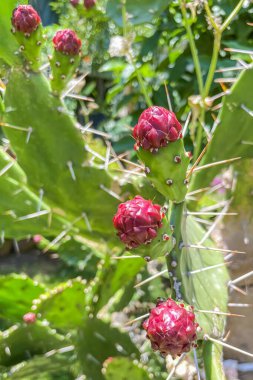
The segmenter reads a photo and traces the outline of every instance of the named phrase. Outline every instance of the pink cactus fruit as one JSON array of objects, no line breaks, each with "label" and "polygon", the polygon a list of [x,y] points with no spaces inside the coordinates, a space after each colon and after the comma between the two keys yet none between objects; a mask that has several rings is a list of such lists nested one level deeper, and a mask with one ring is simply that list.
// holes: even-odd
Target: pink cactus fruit
[{"label": "pink cactus fruit", "polygon": [[71,5],[75,7],[79,4],[79,0],[70,0]]},{"label": "pink cactus fruit", "polygon": [[21,32],[25,34],[29,34],[29,35],[36,30],[41,22],[41,18],[33,7],[29,5],[19,5],[19,6],[15,8],[12,15],[12,19],[11,19],[14,30],[14,32],[17,31]]},{"label": "pink cactus fruit", "polygon": [[135,248],[142,244],[149,244],[157,235],[157,231],[162,225],[162,218],[161,207],[157,204],[153,204],[152,201],[143,199],[141,196],[136,196],[135,198],[119,205],[117,212],[114,217],[113,220],[114,227],[118,230],[118,235],[122,242],[129,248]]},{"label": "pink cactus fruit", "polygon": [[137,124],[134,128],[133,132],[133,136],[136,141],[135,147],[137,150],[140,146],[145,150],[152,150],[167,146],[168,142],[173,142],[177,140],[182,137],[182,127],[176,117],[174,113],[162,107],[156,106],[152,106],[145,110],[140,116]]},{"label": "pink cactus fruit", "polygon": [[94,7],[96,3],[96,0],[84,0],[84,6],[86,9],[90,9]]},{"label": "pink cactus fruit", "polygon": [[195,321],[195,314],[185,308],[184,304],[178,304],[170,298],[165,301],[159,301],[156,306],[156,307],[151,310],[149,318],[142,324],[147,333],[147,337],[151,342],[152,349],[159,352],[164,356],[169,354],[174,357],[179,356],[183,353],[190,351],[191,347],[195,346],[195,342],[197,338],[197,331],[198,325]]},{"label": "pink cactus fruit", "polygon": [[64,29],[66,30],[61,30],[56,33],[53,39],[53,43],[56,50],[66,55],[68,55],[75,56],[79,54],[81,47],[82,44],[80,39],[79,39],[74,31],[69,29]]}]

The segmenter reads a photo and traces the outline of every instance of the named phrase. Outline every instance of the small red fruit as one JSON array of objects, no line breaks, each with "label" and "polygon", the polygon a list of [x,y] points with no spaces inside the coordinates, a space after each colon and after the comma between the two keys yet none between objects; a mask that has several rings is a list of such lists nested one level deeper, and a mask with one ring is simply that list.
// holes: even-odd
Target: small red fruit
[{"label": "small red fruit", "polygon": [[32,324],[36,322],[36,314],[31,312],[27,313],[23,316],[23,321],[28,324]]},{"label": "small red fruit", "polygon": [[56,50],[64,54],[74,56],[79,54],[81,47],[82,44],[80,39],[79,39],[74,31],[69,29],[65,29],[65,30],[58,31],[55,35],[53,39],[53,43]]},{"label": "small red fruit", "polygon": [[154,204],[149,200],[145,200],[140,196],[136,196],[135,198],[119,205],[117,212],[113,219],[114,226],[118,231],[118,235],[123,243],[129,248],[135,248],[142,244],[147,244],[151,242],[157,235],[157,231],[162,225],[162,221],[161,208],[158,204]]},{"label": "small red fruit", "polygon": [[186,310],[183,304],[178,304],[173,300],[169,298],[167,301],[159,301],[156,307],[151,310],[149,318],[143,323],[143,327],[147,332],[147,338],[150,339],[153,350],[158,351],[164,356],[169,354],[174,357],[179,356],[183,353],[190,351],[191,347],[195,345],[194,343],[197,337],[197,331],[198,325],[195,321],[195,314],[191,311]]},{"label": "small red fruit", "polygon": [[71,5],[75,7],[79,4],[79,0],[70,0]]},{"label": "small red fruit", "polygon": [[133,132],[133,136],[136,141],[136,146],[137,148],[141,147],[145,150],[152,150],[167,146],[168,142],[173,142],[177,140],[182,137],[182,126],[178,121],[174,113],[162,107],[156,106],[152,106],[145,110],[140,116],[137,124],[134,128]]},{"label": "small red fruit", "polygon": [[95,6],[96,2],[96,0],[84,0],[84,5],[86,9],[89,9]]},{"label": "small red fruit", "polygon": [[18,7],[13,10],[12,19],[11,19],[13,27],[14,27],[15,31],[19,31],[25,34],[30,34],[36,30],[41,22],[41,18],[33,7],[29,5],[19,5]]}]

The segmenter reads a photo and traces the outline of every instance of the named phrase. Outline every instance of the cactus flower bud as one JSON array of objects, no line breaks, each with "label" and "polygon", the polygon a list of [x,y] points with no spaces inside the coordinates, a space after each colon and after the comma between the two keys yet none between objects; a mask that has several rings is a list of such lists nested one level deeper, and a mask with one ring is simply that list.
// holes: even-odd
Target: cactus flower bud
[{"label": "cactus flower bud", "polygon": [[192,311],[188,311],[184,306],[184,304],[178,304],[170,298],[165,301],[159,301],[156,307],[151,310],[149,318],[143,323],[143,327],[147,332],[147,338],[150,339],[153,350],[158,351],[164,356],[169,354],[174,357],[179,356],[183,353],[190,351],[191,347],[195,346],[195,342],[197,338],[197,331],[198,325],[195,321],[195,315]]},{"label": "cactus flower bud", "polygon": [[28,324],[32,324],[36,322],[36,314],[31,312],[27,313],[23,316],[23,321]]},{"label": "cactus flower bud", "polygon": [[29,34],[29,35],[36,30],[41,22],[41,18],[33,7],[29,5],[19,5],[18,7],[14,9],[12,16],[12,23],[14,30],[14,32],[17,31],[21,32],[25,34]]},{"label": "cactus flower bud", "polygon": [[86,9],[90,9],[94,7],[96,3],[96,0],[84,0],[84,6]]},{"label": "cactus flower bud", "polygon": [[140,196],[136,196],[135,198],[119,205],[117,212],[113,219],[114,226],[118,231],[118,235],[123,243],[129,248],[135,248],[142,244],[147,244],[151,242],[157,235],[157,231],[162,225],[161,221],[163,216],[161,213],[161,208],[158,204],[154,204],[149,200],[145,200]]},{"label": "cactus flower bud", "polygon": [[162,107],[156,106],[152,106],[145,110],[140,116],[137,124],[134,128],[133,132],[133,136],[136,141],[136,148],[142,147],[145,150],[151,150],[158,149],[166,146],[169,142],[173,142],[177,140],[182,137],[182,126],[178,121],[174,113]]},{"label": "cactus flower bud", "polygon": [[75,32],[69,29],[65,29],[65,30],[58,31],[55,35],[53,39],[53,43],[56,50],[57,51],[62,53],[66,55],[70,55],[75,56],[79,54],[82,45],[81,41],[77,36]]}]

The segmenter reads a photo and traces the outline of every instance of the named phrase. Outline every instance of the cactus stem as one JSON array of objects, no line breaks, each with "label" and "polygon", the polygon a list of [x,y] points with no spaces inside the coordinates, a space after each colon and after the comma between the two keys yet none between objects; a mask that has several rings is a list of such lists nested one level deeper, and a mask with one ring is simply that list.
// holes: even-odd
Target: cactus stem
[{"label": "cactus stem", "polygon": [[248,278],[249,277],[253,276],[253,271],[251,271],[247,273],[231,281],[230,280],[228,284],[235,284],[239,282]]},{"label": "cactus stem", "polygon": [[116,193],[106,187],[102,184],[100,184],[100,189],[101,189],[106,192],[106,193],[110,195],[114,198],[122,202],[124,201],[122,197],[121,197]]},{"label": "cactus stem", "polygon": [[167,274],[167,269],[162,271],[161,271],[150,277],[135,285],[134,288],[138,288],[147,283],[165,274],[166,272]]},{"label": "cactus stem", "polygon": [[241,109],[242,109],[248,114],[252,117],[253,117],[253,111],[248,108],[243,104],[241,105]]},{"label": "cactus stem", "polygon": [[193,348],[194,359],[195,369],[196,367],[197,379],[200,380],[201,380],[201,377],[199,368],[197,355],[196,348]]},{"label": "cactus stem", "polygon": [[228,163],[236,161],[241,160],[241,157],[234,157],[236,158],[231,158],[227,160],[217,161],[218,162],[213,162],[210,164],[205,165],[196,167],[192,170],[191,168],[191,172],[195,172],[194,173],[204,169],[208,169],[218,165],[221,165],[228,164]]},{"label": "cactus stem", "polygon": [[189,245],[184,245],[185,248],[192,248],[208,250],[213,251],[228,253],[239,254],[246,254],[246,252],[235,250],[225,249],[210,247],[203,246],[191,244]]},{"label": "cactus stem", "polygon": [[86,224],[87,228],[89,232],[92,232],[92,228],[90,222],[86,213],[84,212],[83,211],[82,216]]},{"label": "cactus stem", "polygon": [[49,210],[44,210],[34,213],[29,214],[21,217],[17,218],[17,221],[22,221],[24,220],[36,218],[51,213],[51,211]]},{"label": "cactus stem", "polygon": [[224,263],[218,264],[212,266],[204,267],[203,268],[192,271],[190,271],[186,274],[191,275],[203,272],[205,271],[214,269],[225,266],[230,264],[232,262],[228,262]]},{"label": "cactus stem", "polygon": [[76,181],[76,177],[73,167],[73,163],[70,161],[68,161],[67,164],[68,167],[71,175],[71,178],[74,180],[72,181]]},{"label": "cactus stem", "polygon": [[144,319],[148,317],[149,317],[149,313],[146,314],[141,316],[134,319],[130,321],[123,325],[125,326],[125,327],[130,325],[136,322],[137,321]]},{"label": "cactus stem", "polygon": [[222,341],[212,338],[208,335],[206,334],[204,337],[205,340],[209,340],[213,342],[221,345],[225,347],[234,351],[236,351],[243,354],[247,356],[253,357],[253,354],[250,353],[246,351],[240,349],[236,347]]}]

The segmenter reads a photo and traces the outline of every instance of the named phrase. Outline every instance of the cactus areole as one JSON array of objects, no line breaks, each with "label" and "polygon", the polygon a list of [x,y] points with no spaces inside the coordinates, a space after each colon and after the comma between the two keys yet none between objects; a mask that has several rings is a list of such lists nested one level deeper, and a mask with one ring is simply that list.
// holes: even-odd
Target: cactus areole
[{"label": "cactus areole", "polygon": [[118,231],[118,235],[122,242],[129,248],[135,248],[142,244],[149,244],[157,235],[157,231],[162,225],[162,217],[161,208],[158,204],[154,204],[149,200],[145,200],[140,196],[136,196],[135,198],[119,205],[117,212],[113,219],[114,226]]},{"label": "cactus areole", "polygon": [[147,337],[151,342],[153,350],[158,351],[164,356],[169,354],[174,357],[179,356],[183,353],[190,351],[191,347],[195,346],[195,342],[197,337],[197,331],[198,325],[195,321],[195,316],[193,312],[187,310],[183,304],[177,304],[172,298],[165,301],[158,301],[156,307],[151,310],[149,318],[142,324],[147,333]]},{"label": "cactus areole", "polygon": [[58,31],[55,35],[53,39],[53,43],[56,50],[57,51],[67,55],[75,56],[79,54],[81,47],[82,44],[80,39],[79,39],[74,31],[69,29],[65,29],[65,30]]},{"label": "cactus areole", "polygon": [[137,150],[140,146],[145,150],[149,150],[153,151],[166,146],[169,142],[173,142],[177,140],[182,137],[182,127],[176,117],[174,113],[162,107],[158,106],[152,106],[145,110],[140,116],[137,124],[134,128],[133,132],[133,136],[136,141],[135,147]]},{"label": "cactus areole", "polygon": [[95,6],[96,2],[96,0],[84,0],[84,7],[87,9],[93,8]]},{"label": "cactus areole", "polygon": [[33,7],[29,5],[19,5],[18,7],[14,9],[12,16],[12,23],[14,30],[12,31],[18,31],[23,33],[27,35],[29,35],[36,30],[41,22],[41,18]]}]

